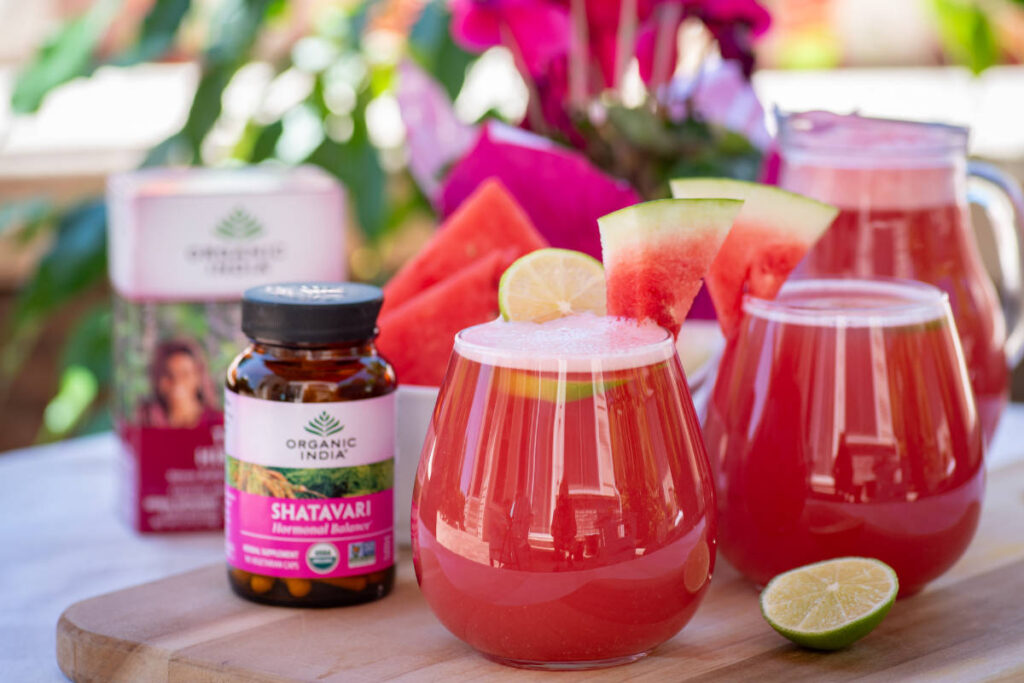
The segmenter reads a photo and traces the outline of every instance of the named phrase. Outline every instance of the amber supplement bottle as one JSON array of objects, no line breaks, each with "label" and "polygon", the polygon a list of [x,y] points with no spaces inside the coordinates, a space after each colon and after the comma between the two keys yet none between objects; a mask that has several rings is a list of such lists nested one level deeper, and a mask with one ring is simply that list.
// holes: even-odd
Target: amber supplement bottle
[{"label": "amber supplement bottle", "polygon": [[292,283],[256,287],[245,292],[242,304],[242,330],[252,341],[228,369],[225,406],[226,477],[225,492],[225,530],[229,581],[234,591],[247,599],[274,605],[322,607],[356,604],[381,598],[391,591],[394,580],[393,486],[396,376],[391,365],[375,351],[376,319],[383,300],[380,289],[368,285],[349,283]]}]

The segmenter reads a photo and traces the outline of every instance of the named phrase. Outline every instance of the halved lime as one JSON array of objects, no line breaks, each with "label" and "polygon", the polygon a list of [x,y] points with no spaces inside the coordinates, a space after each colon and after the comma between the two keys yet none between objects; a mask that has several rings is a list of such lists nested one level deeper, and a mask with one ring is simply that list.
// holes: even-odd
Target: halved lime
[{"label": "halved lime", "polygon": [[781,574],[772,579],[761,593],[760,602],[763,616],[776,631],[801,646],[822,650],[833,650],[845,647],[866,635],[879,624],[891,608],[898,591],[897,575],[892,568],[879,560],[857,557],[845,557],[807,565]]},{"label": "halved lime", "polygon": [[599,261],[583,253],[565,249],[547,248],[534,251],[520,258],[510,265],[500,280],[498,295],[500,313],[505,320],[543,322],[574,314],[589,312],[604,316],[606,308],[606,289],[603,265]]}]

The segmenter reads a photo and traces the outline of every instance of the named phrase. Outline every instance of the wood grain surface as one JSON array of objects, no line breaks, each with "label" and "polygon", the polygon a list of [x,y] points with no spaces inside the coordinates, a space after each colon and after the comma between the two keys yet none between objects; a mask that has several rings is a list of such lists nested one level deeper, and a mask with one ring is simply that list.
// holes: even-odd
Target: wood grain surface
[{"label": "wood grain surface", "polygon": [[[367,605],[329,610],[302,610],[256,606],[234,596],[227,587],[224,567],[217,565],[83,601],[67,609],[58,623],[57,654],[61,670],[75,681],[257,681],[318,680],[373,681],[536,680],[541,674],[507,668],[484,659],[452,636],[438,623],[419,594],[407,555],[401,561],[396,591],[387,599]],[[1024,680],[1024,463],[999,470],[990,480],[978,534],[964,558],[948,573],[918,595],[898,602],[877,630],[848,650],[826,654],[800,650],[775,634],[760,617],[756,590],[720,560],[709,595],[693,621],[676,637],[636,664],[596,671],[548,674],[559,681],[682,680],[732,681],[905,680]]]}]

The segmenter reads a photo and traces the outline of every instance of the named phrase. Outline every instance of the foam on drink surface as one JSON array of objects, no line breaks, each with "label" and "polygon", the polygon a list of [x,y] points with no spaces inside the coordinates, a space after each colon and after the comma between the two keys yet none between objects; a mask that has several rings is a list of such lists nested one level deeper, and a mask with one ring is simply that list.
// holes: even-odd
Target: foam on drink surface
[{"label": "foam on drink surface", "polygon": [[483,364],[531,370],[582,372],[603,371],[640,367],[663,361],[674,356],[675,349],[671,335],[664,329],[650,322],[640,323],[631,319],[582,313],[542,323],[497,320],[465,329],[456,336],[455,351],[463,357]]},{"label": "foam on drink surface", "polygon": [[749,315],[781,323],[819,327],[896,327],[916,325],[948,319],[950,315],[947,295],[933,286],[918,282],[899,280],[824,279],[820,280],[807,279],[787,282],[774,301],[751,298],[744,299],[744,311]]},{"label": "foam on drink surface", "polygon": [[782,187],[838,206],[842,209],[905,209],[955,204],[962,193],[961,179],[967,140],[967,129],[947,125],[870,118],[853,115],[840,115],[823,112],[810,112],[788,116],[780,125],[783,162],[780,181]]}]

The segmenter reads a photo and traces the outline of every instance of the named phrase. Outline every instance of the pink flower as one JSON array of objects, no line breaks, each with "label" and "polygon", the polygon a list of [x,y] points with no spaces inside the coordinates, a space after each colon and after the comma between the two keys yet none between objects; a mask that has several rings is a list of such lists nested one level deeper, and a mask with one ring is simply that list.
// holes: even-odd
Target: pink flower
[{"label": "pink flower", "polygon": [[452,16],[451,33],[457,44],[469,51],[480,52],[494,46],[503,45],[512,51],[520,66],[532,74],[541,74],[552,60],[567,53],[570,35],[570,23],[568,11],[558,3],[541,0],[452,0],[451,7]]},{"label": "pink flower", "polygon": [[[628,64],[633,56],[637,36],[652,18],[656,6],[666,2],[679,3],[685,0],[634,0],[635,19],[638,30],[631,35],[624,36],[629,54],[619,59],[618,52],[620,32],[627,29],[621,25],[624,0],[584,0],[587,41],[592,64],[597,70],[604,87],[611,88],[617,85],[617,67],[621,66],[620,62]],[[573,4],[572,0],[560,0],[569,11]]]},{"label": "pink flower", "polygon": [[763,34],[770,27],[771,16],[756,0],[701,0],[694,12],[706,25],[718,44],[723,58],[736,60],[742,65],[744,74],[749,78],[754,66],[753,39]]},{"label": "pink flower", "polygon": [[450,170],[439,195],[442,215],[449,215],[483,180],[496,176],[522,206],[540,232],[552,246],[579,250],[600,258],[600,241],[596,218],[642,200],[626,182],[611,177],[599,170],[580,153],[556,144],[549,139],[495,122],[489,122],[481,127],[475,146]]},{"label": "pink flower", "polygon": [[699,0],[692,3],[701,7],[696,14],[713,22],[725,23],[726,22],[744,24],[755,38],[765,33],[771,24],[771,17],[768,11],[755,0]]},{"label": "pink flower", "polygon": [[413,61],[405,60],[398,65],[399,78],[396,93],[402,119],[406,129],[409,154],[409,169],[420,188],[432,202],[436,202],[444,172],[475,143],[477,133],[474,129],[457,118],[452,103],[441,85]]},{"label": "pink flower", "polygon": [[724,60],[713,64],[705,63],[696,78],[688,82],[678,78],[674,79],[667,90],[666,99],[671,111],[677,111],[682,108],[690,108],[703,120],[739,133],[762,151],[771,145],[771,137],[766,128],[764,111],[749,80],[744,78],[739,62],[732,60]]}]

